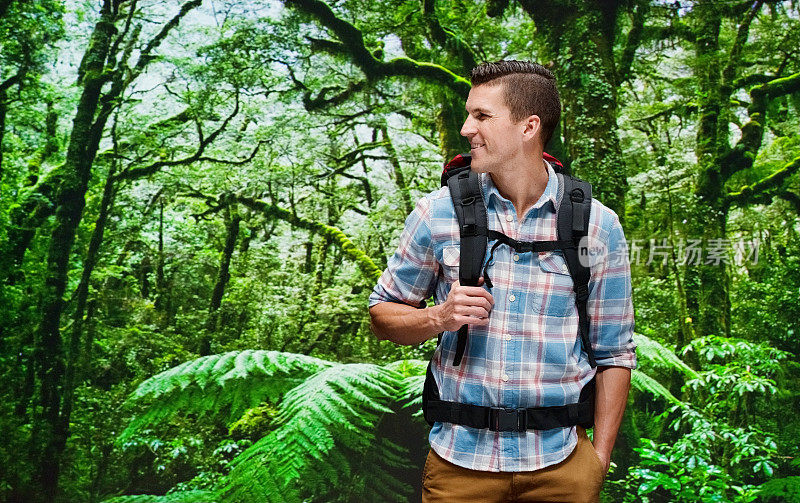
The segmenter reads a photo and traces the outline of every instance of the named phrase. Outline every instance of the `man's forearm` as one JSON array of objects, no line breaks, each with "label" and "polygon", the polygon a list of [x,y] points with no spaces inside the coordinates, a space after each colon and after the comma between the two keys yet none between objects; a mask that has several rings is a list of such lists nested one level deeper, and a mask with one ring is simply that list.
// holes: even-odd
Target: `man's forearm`
[{"label": "man's forearm", "polygon": [[384,302],[370,307],[371,327],[378,338],[382,340],[389,340],[400,345],[414,345],[419,344],[437,335],[444,330],[437,314],[439,306],[432,306],[427,308],[419,309],[409,305],[391,302]]},{"label": "man's forearm", "polygon": [[627,402],[630,385],[631,370],[623,367],[606,367],[598,369],[596,381],[595,423],[593,441],[596,450],[607,466],[618,432]]}]

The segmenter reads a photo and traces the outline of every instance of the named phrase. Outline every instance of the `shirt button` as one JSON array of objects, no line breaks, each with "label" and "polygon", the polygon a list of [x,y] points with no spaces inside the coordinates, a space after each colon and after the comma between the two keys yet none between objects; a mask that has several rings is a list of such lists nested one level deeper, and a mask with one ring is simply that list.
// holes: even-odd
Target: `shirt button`
[{"label": "shirt button", "polygon": [[516,262],[520,260],[520,259],[519,255],[516,254],[513,256],[513,260]]},{"label": "shirt button", "polygon": [[509,376],[508,375],[504,373],[501,377],[502,381],[507,382],[509,378]]},{"label": "shirt button", "polygon": [[510,335],[506,335],[506,338],[505,336],[506,341],[510,341],[512,340],[512,336]]},{"label": "shirt button", "polygon": [[507,215],[506,216],[506,221],[509,222],[513,222],[514,218],[513,215],[509,215],[511,214]]},{"label": "shirt button", "polygon": [[513,294],[509,296],[509,300],[510,302],[514,302],[516,299],[515,294],[514,296]]}]

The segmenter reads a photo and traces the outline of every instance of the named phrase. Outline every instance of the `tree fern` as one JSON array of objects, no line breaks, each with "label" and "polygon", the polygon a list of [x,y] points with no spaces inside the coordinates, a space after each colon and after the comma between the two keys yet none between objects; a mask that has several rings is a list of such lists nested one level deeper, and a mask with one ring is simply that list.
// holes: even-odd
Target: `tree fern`
[{"label": "tree fern", "polygon": [[682,402],[678,399],[665,387],[656,380],[643,372],[635,369],[631,374],[631,386],[639,391],[651,394],[657,397],[663,398],[672,403],[677,404],[682,404]]},{"label": "tree fern", "polygon": [[114,497],[103,501],[103,503],[215,503],[219,501],[216,494],[210,491],[197,490],[193,491],[177,492],[161,496],[149,495],[134,495]]},{"label": "tree fern", "polygon": [[421,360],[400,360],[386,365],[385,367],[399,372],[405,376],[401,384],[398,394],[398,402],[404,408],[412,410],[415,418],[422,419],[422,391],[428,362]]},{"label": "tree fern", "polygon": [[144,413],[135,418],[117,440],[124,443],[141,429],[168,419],[179,412],[183,414],[226,414],[229,421],[236,419],[247,409],[255,406],[264,401],[277,402],[284,393],[302,383],[310,376],[335,364],[324,360],[297,354],[258,350],[249,350],[208,356],[189,361],[154,376],[141,383],[128,399],[128,404],[145,408]]},{"label": "tree fern", "polygon": [[[286,503],[302,501],[302,496],[313,495],[317,499],[323,493],[348,487],[356,473],[353,469],[353,456],[344,455],[349,452],[364,456],[366,452],[380,460],[377,465],[390,463],[397,458],[397,452],[385,443],[376,440],[376,428],[383,414],[392,412],[391,405],[395,403],[402,383],[400,374],[387,368],[368,364],[342,364],[323,370],[287,393],[280,407],[279,421],[281,426],[246,450],[232,462],[233,468],[222,491],[223,500],[232,502],[255,501]],[[376,467],[375,472],[380,472],[382,468]]]},{"label": "tree fern", "polygon": [[342,503],[374,501],[403,503],[409,501],[411,495],[409,486],[399,480],[395,475],[398,469],[405,470],[416,468],[410,465],[408,458],[409,454],[407,449],[385,438],[379,435],[365,452],[352,454],[346,457],[354,462],[350,468],[352,473],[347,482],[341,487],[322,487],[324,492],[317,491],[314,495],[315,499],[332,503]]},{"label": "tree fern", "polygon": [[697,372],[690,367],[671,350],[658,342],[639,333],[635,333],[634,338],[637,345],[637,356],[641,363],[646,367],[651,367],[655,369],[676,370],[692,378],[698,378]]}]

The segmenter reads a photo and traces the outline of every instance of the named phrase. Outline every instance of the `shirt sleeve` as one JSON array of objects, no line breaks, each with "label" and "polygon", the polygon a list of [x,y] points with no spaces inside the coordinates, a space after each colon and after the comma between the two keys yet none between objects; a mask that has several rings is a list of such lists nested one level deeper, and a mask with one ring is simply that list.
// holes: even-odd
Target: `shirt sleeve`
[{"label": "shirt sleeve", "polygon": [[634,327],[634,317],[629,259],[624,233],[618,218],[612,211],[605,210],[600,233],[607,235],[606,239],[599,240],[601,252],[597,262],[592,266],[589,290],[588,310],[590,318],[590,338],[593,345],[598,366],[616,366],[634,369],[637,365],[636,345],[633,339]]},{"label": "shirt sleeve", "polygon": [[417,307],[422,306],[425,299],[431,296],[434,290],[440,266],[435,258],[431,235],[431,198],[425,197],[420,199],[412,213],[407,217],[397,250],[390,259],[378,282],[369,298],[370,307],[382,302],[401,302]]}]

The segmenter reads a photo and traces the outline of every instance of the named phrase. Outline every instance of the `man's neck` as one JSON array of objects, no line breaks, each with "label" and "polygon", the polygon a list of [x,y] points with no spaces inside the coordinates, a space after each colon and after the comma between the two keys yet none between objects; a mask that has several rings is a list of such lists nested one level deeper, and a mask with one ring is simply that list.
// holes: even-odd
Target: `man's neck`
[{"label": "man's neck", "polygon": [[492,180],[501,195],[511,201],[517,213],[518,221],[522,221],[525,214],[539,199],[543,193],[548,183],[549,177],[541,152],[531,154],[529,158],[521,159],[517,162],[512,162],[502,168],[499,172],[491,173]]}]

